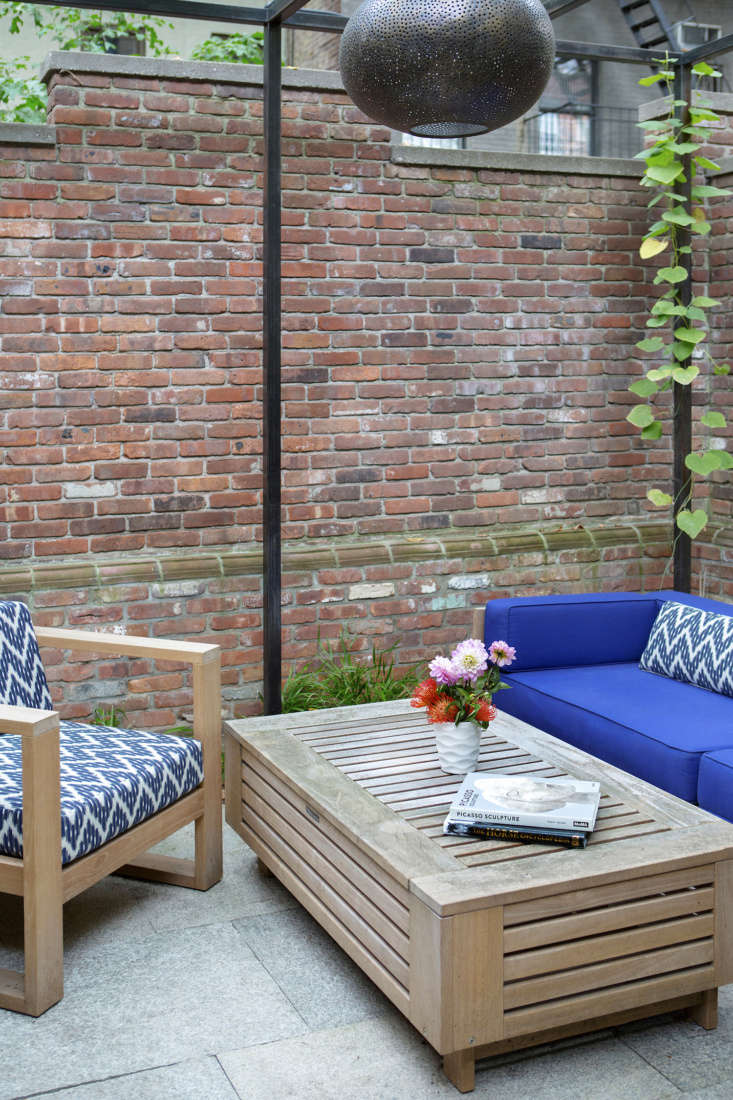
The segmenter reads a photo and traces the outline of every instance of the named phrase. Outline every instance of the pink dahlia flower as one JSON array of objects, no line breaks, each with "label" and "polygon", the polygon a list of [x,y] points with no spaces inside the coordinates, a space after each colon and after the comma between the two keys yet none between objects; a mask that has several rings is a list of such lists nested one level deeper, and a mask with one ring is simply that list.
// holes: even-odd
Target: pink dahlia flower
[{"label": "pink dahlia flower", "polygon": [[454,668],[452,661],[447,657],[437,656],[430,662],[429,669],[430,676],[439,684],[449,686],[454,685],[462,675]]},{"label": "pink dahlia flower", "polygon": [[483,643],[477,639],[467,639],[459,644],[454,650],[450,659],[454,669],[459,672],[461,677],[473,683],[488,668],[488,653]]},{"label": "pink dahlia flower", "polygon": [[489,650],[489,656],[492,662],[500,668],[506,667],[512,663],[516,656],[516,649],[508,644],[504,641],[499,640],[491,643]]}]

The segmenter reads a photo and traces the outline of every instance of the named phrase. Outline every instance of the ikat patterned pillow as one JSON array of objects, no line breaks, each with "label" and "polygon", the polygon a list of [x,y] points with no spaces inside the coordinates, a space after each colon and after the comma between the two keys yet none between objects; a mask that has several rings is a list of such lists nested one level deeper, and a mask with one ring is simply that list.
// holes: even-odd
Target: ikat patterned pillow
[{"label": "ikat patterned pillow", "polygon": [[640,668],[733,697],[733,616],[715,613],[668,600],[663,604],[654,622],[645,648],[640,659]]},{"label": "ikat patterned pillow", "polygon": [[46,710],[53,710],[51,698],[28,608],[22,602],[0,602],[0,703]]}]

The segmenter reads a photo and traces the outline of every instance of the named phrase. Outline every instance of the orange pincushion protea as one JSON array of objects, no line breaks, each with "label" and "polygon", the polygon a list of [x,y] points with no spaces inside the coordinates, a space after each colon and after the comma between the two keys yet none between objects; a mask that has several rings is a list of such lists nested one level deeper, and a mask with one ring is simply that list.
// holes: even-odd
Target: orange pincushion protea
[{"label": "orange pincushion protea", "polygon": [[475,716],[476,720],[480,722],[492,722],[496,716],[496,708],[489,700],[483,699],[479,701],[479,706]]},{"label": "orange pincushion protea", "polygon": [[410,705],[415,708],[428,707],[435,702],[438,697],[438,686],[436,680],[429,678],[420,683],[414,690],[411,700]]},{"label": "orange pincushion protea", "polygon": [[433,702],[428,706],[427,717],[429,723],[439,723],[454,722],[458,712],[458,704],[449,696],[444,694],[437,696]]}]

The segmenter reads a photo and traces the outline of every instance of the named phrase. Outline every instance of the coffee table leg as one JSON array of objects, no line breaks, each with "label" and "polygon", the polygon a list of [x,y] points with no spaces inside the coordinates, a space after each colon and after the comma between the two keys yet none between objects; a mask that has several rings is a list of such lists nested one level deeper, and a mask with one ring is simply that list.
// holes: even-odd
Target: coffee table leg
[{"label": "coffee table leg", "polygon": [[475,1060],[473,1050],[465,1049],[443,1056],[443,1071],[454,1086],[462,1093],[473,1091],[475,1085]]},{"label": "coffee table leg", "polygon": [[688,1016],[700,1026],[707,1030],[711,1030],[717,1027],[718,988],[704,991],[700,1002],[696,1005],[692,1006],[688,1011]]}]

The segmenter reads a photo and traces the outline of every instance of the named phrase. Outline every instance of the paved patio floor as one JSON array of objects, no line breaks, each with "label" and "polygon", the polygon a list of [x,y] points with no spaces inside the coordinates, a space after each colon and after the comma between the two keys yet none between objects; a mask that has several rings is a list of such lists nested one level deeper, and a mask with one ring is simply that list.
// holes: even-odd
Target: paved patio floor
[{"label": "paved patio floor", "polygon": [[[66,989],[64,1000],[36,1021],[0,1010],[0,1100],[51,1096],[66,1100],[304,1100],[454,1100],[459,1095],[443,1077],[438,1056],[274,879],[262,878],[249,851],[225,825],[225,878],[207,894],[109,877],[69,903],[65,909]],[[719,1030],[708,1033],[680,1017],[665,1017],[524,1054],[479,1063],[475,1100],[572,1100],[589,1095],[612,1100],[733,1100],[733,985],[722,991]],[[0,966],[20,966],[21,912],[17,899],[0,894]],[[185,855],[191,838],[184,831],[161,848]]]}]

